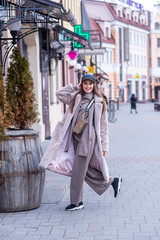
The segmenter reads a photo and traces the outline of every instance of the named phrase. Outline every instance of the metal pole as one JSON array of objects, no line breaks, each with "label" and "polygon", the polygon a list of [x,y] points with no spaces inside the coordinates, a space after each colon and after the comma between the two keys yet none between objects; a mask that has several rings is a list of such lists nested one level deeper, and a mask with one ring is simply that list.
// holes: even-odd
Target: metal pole
[{"label": "metal pole", "polygon": [[115,101],[113,100],[109,100],[108,109],[108,119],[110,122],[114,122],[118,119],[115,117]]}]

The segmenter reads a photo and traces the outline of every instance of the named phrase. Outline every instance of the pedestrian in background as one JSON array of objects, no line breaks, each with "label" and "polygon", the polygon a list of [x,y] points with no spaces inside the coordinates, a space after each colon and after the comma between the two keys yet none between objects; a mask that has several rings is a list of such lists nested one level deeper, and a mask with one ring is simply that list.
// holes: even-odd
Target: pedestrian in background
[{"label": "pedestrian in background", "polygon": [[133,108],[134,109],[136,114],[137,112],[136,106],[137,100],[134,94],[133,93],[130,99],[131,105],[131,115],[132,113]]},{"label": "pedestrian in background", "polygon": [[60,89],[56,93],[58,99],[69,106],[62,120],[57,125],[54,131],[50,144],[43,157],[40,164],[41,167],[46,168],[52,171],[71,176],[70,193],[70,205],[66,206],[66,210],[75,210],[84,208],[83,201],[83,184],[84,180],[97,194],[102,195],[112,184],[114,192],[114,197],[117,197],[120,191],[122,178],[110,178],[107,164],[105,158],[106,154],[108,151],[108,121],[107,117],[106,104],[95,85],[95,78],[91,75],[87,74],[82,79],[81,83],[76,86],[70,84]]}]

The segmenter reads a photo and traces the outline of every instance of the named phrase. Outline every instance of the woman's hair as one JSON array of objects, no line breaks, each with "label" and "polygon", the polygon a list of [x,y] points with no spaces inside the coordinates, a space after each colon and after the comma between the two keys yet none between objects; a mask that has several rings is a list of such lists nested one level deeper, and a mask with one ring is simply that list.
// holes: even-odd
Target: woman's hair
[{"label": "woman's hair", "polygon": [[[103,99],[102,102],[103,107],[102,112],[103,114],[106,110],[106,104],[105,100],[104,100],[102,95],[97,88],[95,82],[93,88],[93,93],[95,94]],[[81,83],[81,88],[75,95],[71,102],[70,107],[70,112],[72,113],[73,112],[73,108],[75,104],[75,100],[78,94],[80,94],[82,96],[86,95],[85,94],[85,90],[84,92],[83,87]]]}]

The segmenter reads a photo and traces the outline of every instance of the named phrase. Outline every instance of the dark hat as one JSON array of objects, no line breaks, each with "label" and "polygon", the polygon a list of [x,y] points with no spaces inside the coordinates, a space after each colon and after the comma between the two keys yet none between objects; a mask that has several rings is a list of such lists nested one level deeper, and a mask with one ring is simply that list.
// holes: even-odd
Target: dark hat
[{"label": "dark hat", "polygon": [[95,83],[95,79],[94,79],[93,75],[89,74],[85,74],[82,78],[82,82],[85,80],[90,80],[94,83]]}]

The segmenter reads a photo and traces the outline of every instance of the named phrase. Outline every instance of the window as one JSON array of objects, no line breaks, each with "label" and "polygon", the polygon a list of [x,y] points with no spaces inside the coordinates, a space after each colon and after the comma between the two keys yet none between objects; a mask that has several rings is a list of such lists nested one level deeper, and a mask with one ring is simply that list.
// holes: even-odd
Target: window
[{"label": "window", "polygon": [[102,63],[105,63],[105,58],[103,53],[102,58]]},{"label": "window", "polygon": [[139,34],[137,32],[137,45],[139,45]]},{"label": "window", "polygon": [[143,46],[143,35],[141,35],[141,46]]},{"label": "window", "polygon": [[113,61],[113,53],[114,52],[110,51],[110,62],[112,65]]},{"label": "window", "polygon": [[138,65],[136,63],[136,55],[134,55],[134,66]]},{"label": "window", "polygon": [[144,34],[144,41],[143,39],[144,43],[143,46],[146,46],[146,36]]},{"label": "window", "polygon": [[131,45],[132,43],[132,32],[130,32],[130,36],[129,39]]},{"label": "window", "polygon": [[130,54],[130,65],[131,67],[133,63],[132,62],[132,54]]},{"label": "window", "polygon": [[118,17],[123,17],[121,15],[121,11],[119,9],[118,11]]},{"label": "window", "polygon": [[134,20],[137,24],[138,20],[138,19],[135,15]]},{"label": "window", "polygon": [[160,57],[158,57],[157,60],[157,67],[160,67]]},{"label": "window", "polygon": [[134,31],[134,44],[136,44],[136,33]]},{"label": "window", "polygon": [[137,66],[139,66],[139,55],[137,55]]},{"label": "window", "polygon": [[106,38],[109,38],[109,29],[110,28],[106,27]]},{"label": "window", "polygon": [[157,21],[155,24],[155,29],[160,29],[160,25]]},{"label": "window", "polygon": [[157,38],[157,47],[160,48],[160,38]]},{"label": "window", "polygon": [[110,52],[106,51],[106,62],[108,65],[109,61],[109,53]]},{"label": "window", "polygon": [[145,55],[144,57],[144,67],[146,67],[147,66],[146,57]]},{"label": "window", "polygon": [[141,65],[143,68],[143,56],[141,56]]}]

